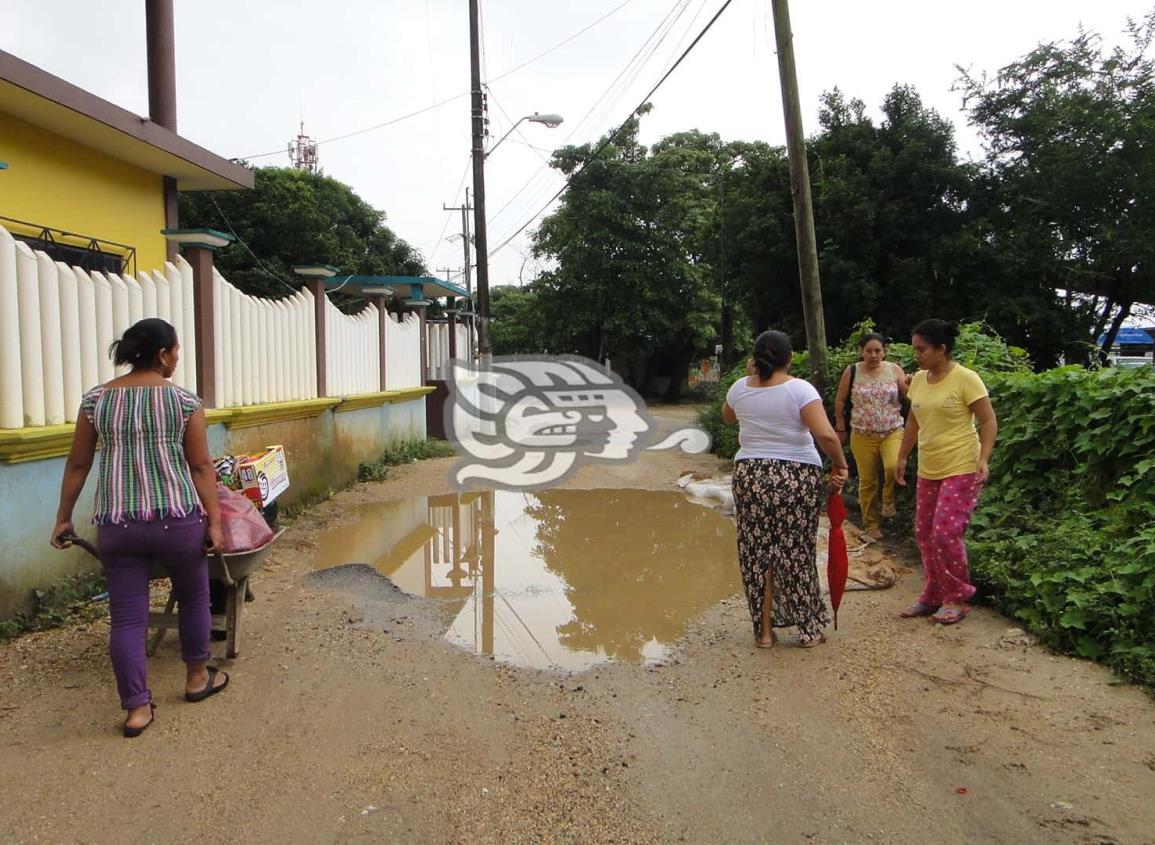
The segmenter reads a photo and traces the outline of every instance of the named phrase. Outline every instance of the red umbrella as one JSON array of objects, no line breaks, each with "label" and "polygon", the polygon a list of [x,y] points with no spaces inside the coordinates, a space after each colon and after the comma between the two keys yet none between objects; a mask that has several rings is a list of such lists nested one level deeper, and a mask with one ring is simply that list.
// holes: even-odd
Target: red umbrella
[{"label": "red umbrella", "polygon": [[841,495],[841,491],[835,490],[831,492],[828,504],[828,516],[830,523],[830,530],[828,542],[828,556],[827,571],[831,604],[834,614],[834,627],[837,631],[838,610],[845,590],[848,573],[848,556],[844,532],[842,526],[847,514]]}]

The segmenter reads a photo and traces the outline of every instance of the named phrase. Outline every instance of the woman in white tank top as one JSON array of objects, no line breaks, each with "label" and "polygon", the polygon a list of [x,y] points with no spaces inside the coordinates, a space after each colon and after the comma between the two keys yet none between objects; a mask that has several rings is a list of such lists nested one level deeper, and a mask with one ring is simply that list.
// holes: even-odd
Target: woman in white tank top
[{"label": "woman in white tank top", "polygon": [[848,467],[841,444],[827,417],[820,396],[813,386],[788,374],[792,351],[788,335],[770,330],[758,336],[746,378],[740,379],[730,388],[721,412],[725,422],[739,425],[740,448],[735,457],[733,488],[736,511],[739,561],[757,646],[770,649],[775,643],[774,627],[798,626],[801,646],[810,647],[824,642],[823,628],[830,622],[820,590],[815,559],[818,521],[825,499],[821,460],[815,443],[832,459],[831,484],[839,488],[846,482]]}]

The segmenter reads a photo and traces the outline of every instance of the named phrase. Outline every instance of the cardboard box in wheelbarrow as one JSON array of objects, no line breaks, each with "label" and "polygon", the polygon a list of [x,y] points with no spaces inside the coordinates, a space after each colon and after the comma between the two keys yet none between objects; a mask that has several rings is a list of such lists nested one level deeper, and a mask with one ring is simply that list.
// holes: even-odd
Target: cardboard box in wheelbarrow
[{"label": "cardboard box in wheelbarrow", "polygon": [[236,478],[239,482],[241,491],[246,495],[260,508],[264,509],[289,487],[289,478],[283,445],[274,445],[255,453],[237,457]]}]

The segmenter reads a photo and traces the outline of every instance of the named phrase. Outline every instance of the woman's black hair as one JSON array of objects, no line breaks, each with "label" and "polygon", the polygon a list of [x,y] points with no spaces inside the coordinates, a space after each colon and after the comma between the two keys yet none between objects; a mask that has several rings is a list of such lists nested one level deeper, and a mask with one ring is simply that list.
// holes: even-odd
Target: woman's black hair
[{"label": "woman's black hair", "polygon": [[872,332],[864,335],[860,338],[858,345],[859,350],[863,350],[868,343],[872,341],[877,341],[885,348],[889,345],[887,339],[883,334],[876,332]]},{"label": "woman's black hair", "polygon": [[753,356],[760,378],[767,379],[775,372],[784,368],[789,364],[792,353],[792,346],[789,336],[782,332],[774,330],[769,330],[760,334],[755,340],[753,350]]},{"label": "woman's black hair", "polygon": [[134,369],[151,367],[155,362],[160,352],[177,345],[178,339],[174,327],[164,320],[157,318],[147,318],[139,321],[127,329],[121,339],[112,343],[109,349],[109,355],[116,365],[129,365]]},{"label": "woman's black hair", "polygon": [[912,334],[921,336],[935,347],[944,346],[948,355],[952,353],[955,341],[959,334],[958,326],[952,322],[935,318],[930,318],[922,321],[914,327]]}]

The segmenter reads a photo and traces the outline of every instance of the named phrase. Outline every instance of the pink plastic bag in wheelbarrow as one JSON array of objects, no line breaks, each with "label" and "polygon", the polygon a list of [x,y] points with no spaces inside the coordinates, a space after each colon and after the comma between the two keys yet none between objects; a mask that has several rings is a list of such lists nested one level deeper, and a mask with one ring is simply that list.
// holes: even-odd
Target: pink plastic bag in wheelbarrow
[{"label": "pink plastic bag in wheelbarrow", "polygon": [[247,496],[218,484],[217,489],[221,518],[223,538],[223,553],[233,553],[249,551],[263,546],[273,538],[274,532],[267,524],[262,514]]}]

